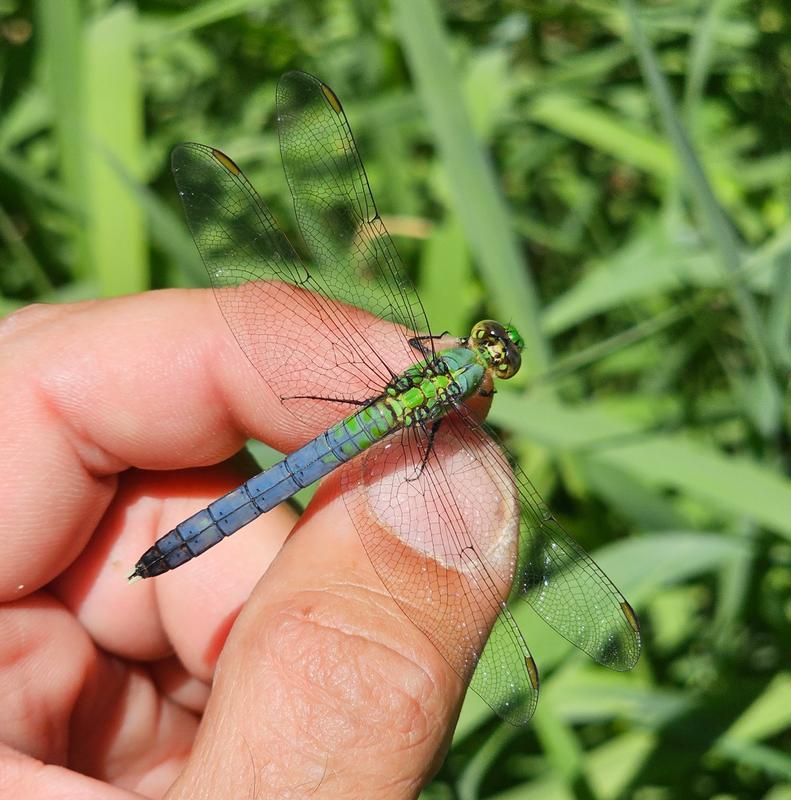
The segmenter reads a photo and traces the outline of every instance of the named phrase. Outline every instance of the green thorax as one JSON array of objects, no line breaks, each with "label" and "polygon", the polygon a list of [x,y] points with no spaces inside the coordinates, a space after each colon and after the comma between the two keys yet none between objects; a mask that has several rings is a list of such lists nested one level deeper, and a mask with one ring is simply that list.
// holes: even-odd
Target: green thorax
[{"label": "green thorax", "polygon": [[[475,353],[466,347],[457,347],[440,352],[431,360],[418,362],[407,369],[392,382],[375,402],[352,415],[340,423],[351,434],[357,447],[364,449],[398,429],[412,426],[420,422],[429,422],[440,418],[453,407],[453,403],[461,401],[476,391],[484,377],[485,369],[484,365]],[[352,456],[351,445],[347,453],[344,448],[344,455]]]},{"label": "green thorax", "polygon": [[439,352],[432,360],[417,362],[399,375],[374,402],[356,412],[330,428],[327,434],[336,445],[332,449],[335,458],[343,460],[353,457],[396,430],[439,419],[452,408],[454,402],[460,402],[478,389],[485,374],[485,365],[475,352],[463,346]]},{"label": "green thorax", "polygon": [[409,368],[390,385],[380,402],[387,404],[392,410],[400,424],[408,427],[416,421],[434,420],[442,416],[452,407],[453,403],[462,401],[477,390],[485,375],[485,365],[477,354],[465,345],[441,351],[434,359],[418,362]]},{"label": "green thorax", "polygon": [[492,320],[483,320],[473,326],[469,339],[459,341],[457,346],[441,351],[431,358],[415,363],[394,379],[378,398],[329,429],[324,435],[329,449],[327,458],[343,461],[353,457],[396,430],[433,422],[441,418],[456,405],[480,390],[485,379],[493,377],[508,379],[519,370],[524,341],[512,325],[504,325]]}]

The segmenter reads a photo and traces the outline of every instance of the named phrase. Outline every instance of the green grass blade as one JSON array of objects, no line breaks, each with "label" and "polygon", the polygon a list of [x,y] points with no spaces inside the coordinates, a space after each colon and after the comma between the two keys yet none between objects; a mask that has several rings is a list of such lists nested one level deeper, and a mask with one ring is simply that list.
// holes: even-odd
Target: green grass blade
[{"label": "green grass blade", "polygon": [[724,13],[734,0],[713,0],[705,8],[701,16],[700,24],[695,27],[691,42],[689,53],[689,65],[685,88],[683,106],[688,120],[701,101],[705,84],[711,68],[717,31],[719,24]]},{"label": "green grass blade", "polygon": [[74,244],[72,266],[77,277],[86,277],[90,271],[87,241],[85,237],[85,219],[81,216],[84,210],[85,166],[84,86],[81,80],[83,52],[83,30],[79,0],[63,0],[56,2],[38,1],[35,6],[37,25],[40,34],[38,54],[40,58],[45,89],[52,107],[61,183],[67,197],[66,201],[76,212],[75,227],[71,233]]},{"label": "green grass blade", "polygon": [[519,729],[506,725],[501,725],[495,729],[464,767],[457,783],[458,800],[476,800],[480,797],[481,785],[489,772],[496,764],[503,751],[520,733]]},{"label": "green grass blade", "polygon": [[783,364],[786,370],[791,369],[791,252],[786,252],[776,258],[773,292],[768,318],[768,326],[771,345],[779,363]]},{"label": "green grass blade", "polygon": [[602,462],[621,469],[650,485],[674,489],[722,511],[752,520],[791,539],[791,483],[762,464],[743,458],[723,454],[680,434],[655,434],[642,432],[639,427],[606,411],[598,402],[587,402],[584,407],[567,407],[545,398],[501,392],[492,408],[491,419],[556,451],[571,450],[595,463]]},{"label": "green grass blade", "polygon": [[120,164],[128,175],[142,180],[142,96],[136,59],[137,31],[136,12],[132,6],[120,2],[92,21],[86,32],[84,76],[88,108],[86,137],[89,160],[85,190],[89,221],[89,242],[91,262],[105,296],[141,291],[148,287],[148,247],[142,208],[118,173],[115,164]]},{"label": "green grass blade", "polygon": [[791,757],[781,749],[764,745],[736,742],[726,738],[719,743],[715,751],[716,755],[720,757],[726,757],[752,772],[761,772],[780,781],[791,782]]},{"label": "green grass blade", "polygon": [[141,38],[144,44],[158,44],[170,37],[192,32],[248,11],[256,11],[259,15],[268,8],[275,6],[275,0],[209,0],[202,3],[194,4],[187,10],[177,14],[149,16],[143,21]]},{"label": "green grass blade", "polygon": [[[469,324],[471,313],[481,299],[472,279],[470,260],[463,229],[455,219],[451,218],[434,228],[424,248],[421,261],[419,290],[433,328],[439,332],[446,330],[462,336]],[[454,297],[454,303],[448,303],[448,297]]]},{"label": "green grass blade", "polygon": [[[665,77],[659,67],[655,53],[644,33],[633,0],[620,0],[628,20],[638,58],[645,80],[701,215],[709,240],[718,252],[722,266],[732,276],[738,276],[741,266],[741,254],[742,246],[730,221],[717,200],[707,177],[678,114]],[[750,343],[758,369],[764,372],[768,371],[770,362],[763,326],[757,307],[750,293],[737,278],[731,285],[733,300],[741,315],[747,337]]]},{"label": "green grass blade", "polygon": [[8,150],[32,136],[53,122],[52,115],[52,109],[44,93],[37,88],[28,91],[23,95],[17,98],[5,115],[0,120],[0,150]]},{"label": "green grass blade", "polygon": [[30,286],[39,294],[51,291],[53,287],[46,272],[38,261],[16,229],[11,219],[1,205],[0,208],[0,241],[4,241],[15,263],[14,269],[24,273]]},{"label": "green grass blade", "polygon": [[497,314],[517,325],[527,342],[526,362],[532,374],[544,372],[549,360],[549,347],[540,330],[539,317],[539,300],[491,165],[473,131],[472,123],[459,87],[458,72],[451,57],[450,44],[443,29],[435,3],[427,0],[396,0],[393,7],[402,43],[433,134],[436,139],[456,210],[467,236]]},{"label": "green grass blade", "polygon": [[593,800],[597,797],[589,784],[586,773],[584,751],[575,731],[556,714],[550,702],[544,699],[531,723],[553,772],[561,777],[568,789],[570,795],[580,800]]},{"label": "green grass blade", "polygon": [[670,150],[665,143],[658,142],[649,130],[640,130],[635,126],[627,126],[611,113],[595,107],[581,99],[565,93],[549,92],[538,96],[529,105],[528,112],[530,119],[568,137],[584,143],[602,152],[608,153],[622,162],[630,164],[662,179],[672,178],[676,173],[676,167]]}]

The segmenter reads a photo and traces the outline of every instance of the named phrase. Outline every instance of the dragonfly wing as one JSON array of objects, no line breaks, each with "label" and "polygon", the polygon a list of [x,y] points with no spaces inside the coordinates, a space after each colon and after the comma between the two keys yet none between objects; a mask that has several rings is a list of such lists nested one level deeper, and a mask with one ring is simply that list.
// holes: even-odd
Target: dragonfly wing
[{"label": "dragonfly wing", "polygon": [[472,456],[465,428],[453,429],[461,424],[448,418],[438,432],[427,463],[420,469],[429,441],[421,429],[408,429],[373,446],[365,455],[345,466],[342,476],[343,496],[369,557],[380,578],[403,612],[429,639],[449,664],[497,713],[513,724],[523,724],[532,715],[538,698],[538,677],[532,657],[505,603],[517,566],[518,512],[512,498],[497,492],[480,460]]},{"label": "dragonfly wing", "polygon": [[[465,408],[459,415],[467,428],[457,444],[467,449],[489,476],[490,483],[503,495],[517,493],[520,505],[519,561],[512,592],[525,600],[558,633],[598,662],[613,669],[623,671],[631,669],[640,657],[641,641],[638,621],[634,611],[621,593],[583,548],[566,532],[552,514],[529,479],[518,465],[512,463],[489,429],[479,424]],[[453,436],[461,429],[457,426],[450,432]]]},{"label": "dragonfly wing", "polygon": [[[279,398],[294,394],[365,399],[379,392],[393,374],[370,342],[370,326],[386,325],[378,338],[404,340],[391,324],[373,320],[366,314],[330,301],[333,295],[324,277],[311,272],[302,262],[243,173],[229,157],[214,148],[195,143],[181,144],[173,151],[172,168],[191,232],[209,275],[220,309],[245,354]],[[314,427],[324,427],[338,417],[338,406],[308,400],[287,402],[287,407]],[[294,346],[294,334],[299,333],[299,347]]]},{"label": "dragonfly wing", "polygon": [[529,651],[520,630],[507,605],[503,604],[477,663],[469,686],[504,720],[515,726],[526,724],[534,714],[539,698],[539,679],[536,664]]},{"label": "dragonfly wing", "polygon": [[[403,326],[409,336],[430,332],[425,312],[378,212],[352,132],[339,100],[328,86],[313,76],[300,72],[289,72],[280,79],[277,90],[277,111],[281,153],[301,234],[319,273],[334,298],[371,312],[376,317]],[[404,338],[408,363],[415,359]]]}]

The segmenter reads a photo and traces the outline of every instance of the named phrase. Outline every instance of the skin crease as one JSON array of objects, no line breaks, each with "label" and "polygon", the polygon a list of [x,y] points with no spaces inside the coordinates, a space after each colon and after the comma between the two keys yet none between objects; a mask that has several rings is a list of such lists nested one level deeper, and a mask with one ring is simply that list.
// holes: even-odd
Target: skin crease
[{"label": "skin crease", "polygon": [[[28,307],[0,323],[0,401],[4,410],[0,457],[0,728],[0,796],[110,798],[138,796],[180,798],[270,797],[414,798],[442,762],[463,695],[464,685],[426,638],[404,618],[373,570],[342,500],[336,474],[326,479],[300,521],[288,505],[280,506],[186,566],[158,578],[130,585],[123,579],[142,551],[162,533],[254,472],[248,462],[231,458],[251,435],[287,452],[318,432],[291,415],[256,374],[229,333],[209,290],[169,290],[62,307]],[[306,326],[284,323],[282,332],[298,348]]]}]

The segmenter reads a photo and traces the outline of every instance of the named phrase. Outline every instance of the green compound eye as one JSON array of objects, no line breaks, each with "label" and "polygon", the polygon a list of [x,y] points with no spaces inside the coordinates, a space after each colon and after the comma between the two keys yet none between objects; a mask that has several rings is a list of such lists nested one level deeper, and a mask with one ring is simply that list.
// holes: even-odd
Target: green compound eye
[{"label": "green compound eye", "polygon": [[521,363],[521,351],[524,346],[524,341],[513,325],[503,325],[494,320],[482,320],[475,324],[471,330],[469,342],[471,347],[481,354],[482,358],[498,378],[507,379],[511,377],[519,370]]},{"label": "green compound eye", "polygon": [[507,360],[504,362],[499,364],[497,368],[497,377],[503,379],[511,378],[519,369],[521,365],[521,358],[518,352],[515,350],[507,354]]},{"label": "green compound eye", "polygon": [[516,328],[513,325],[509,324],[504,326],[507,335],[510,340],[517,348],[520,352],[525,348],[525,343],[523,338]]}]

